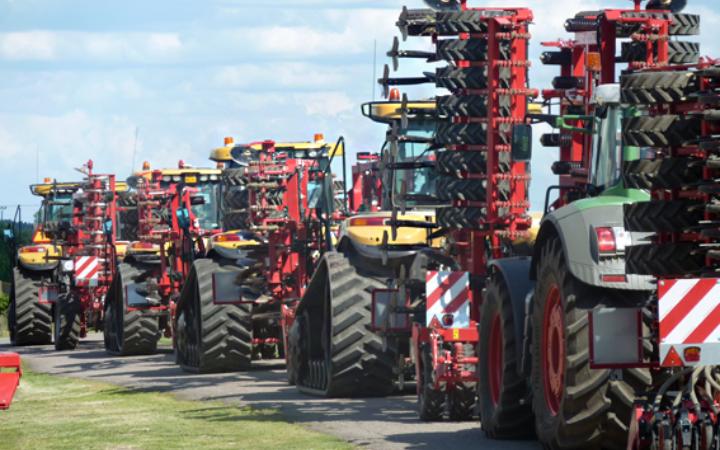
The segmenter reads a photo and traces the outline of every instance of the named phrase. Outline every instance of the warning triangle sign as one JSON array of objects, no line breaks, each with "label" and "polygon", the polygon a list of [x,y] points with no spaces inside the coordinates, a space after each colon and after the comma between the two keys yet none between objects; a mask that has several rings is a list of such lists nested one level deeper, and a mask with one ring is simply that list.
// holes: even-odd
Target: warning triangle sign
[{"label": "warning triangle sign", "polygon": [[429,328],[433,328],[437,329],[438,328],[442,328],[442,326],[440,322],[437,317],[438,316],[433,316],[433,317],[430,322],[429,327]]},{"label": "warning triangle sign", "polygon": [[682,360],[677,352],[674,347],[671,347],[664,360],[662,364],[663,367],[681,367],[684,365]]}]

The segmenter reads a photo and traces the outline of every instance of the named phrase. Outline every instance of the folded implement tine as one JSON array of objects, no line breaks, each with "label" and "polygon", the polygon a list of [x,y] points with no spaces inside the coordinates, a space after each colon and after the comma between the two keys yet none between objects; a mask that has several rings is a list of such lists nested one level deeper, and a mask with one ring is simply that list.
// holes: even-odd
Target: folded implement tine
[{"label": "folded implement tine", "polygon": [[9,408],[11,404],[20,379],[22,375],[22,371],[20,363],[20,356],[15,353],[0,353],[0,410],[4,410]]},{"label": "folded implement tine", "polygon": [[408,97],[406,93],[403,93],[402,100],[400,109],[401,121],[401,128],[405,130],[409,125],[408,115],[409,111],[408,104]]},{"label": "folded implement tine", "polygon": [[437,54],[434,52],[407,50],[400,50],[399,45],[399,38],[394,37],[392,48],[387,53],[388,57],[392,58],[393,70],[397,71],[399,67],[399,59],[402,58],[424,59],[430,62],[438,61]]},{"label": "folded implement tine", "polygon": [[390,86],[398,86],[415,85],[427,83],[433,81],[430,77],[435,75],[433,74],[424,73],[423,77],[394,78],[390,78],[390,69],[388,65],[385,65],[383,73],[383,77],[378,80],[378,82],[383,88],[383,94],[386,99],[389,96]]}]

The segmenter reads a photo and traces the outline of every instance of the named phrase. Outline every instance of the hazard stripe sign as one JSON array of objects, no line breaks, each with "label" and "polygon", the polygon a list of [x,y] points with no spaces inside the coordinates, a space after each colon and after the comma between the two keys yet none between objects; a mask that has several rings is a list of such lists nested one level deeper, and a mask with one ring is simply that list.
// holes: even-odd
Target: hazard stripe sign
[{"label": "hazard stripe sign", "polygon": [[100,266],[98,257],[86,256],[75,258],[74,263],[75,280],[83,284],[87,284],[89,286],[97,286],[99,277]]},{"label": "hazard stripe sign", "polygon": [[426,306],[427,310],[426,321],[428,327],[462,328],[470,326],[470,309],[471,293],[468,272],[448,272],[428,271],[426,278]]},{"label": "hazard stripe sign", "polygon": [[658,287],[659,308],[660,360],[663,366],[675,367],[682,365],[690,366],[699,365],[720,365],[720,279],[712,278],[703,279],[690,279],[660,280]]}]

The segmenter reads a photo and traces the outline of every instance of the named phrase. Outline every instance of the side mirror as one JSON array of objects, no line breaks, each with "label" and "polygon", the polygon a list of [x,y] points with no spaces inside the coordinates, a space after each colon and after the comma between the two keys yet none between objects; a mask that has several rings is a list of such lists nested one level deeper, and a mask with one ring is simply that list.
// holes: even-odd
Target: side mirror
[{"label": "side mirror", "polygon": [[141,179],[141,177],[137,176],[131,176],[127,178],[126,182],[128,186],[132,189],[137,189],[140,183]]},{"label": "side mirror", "polygon": [[532,154],[532,126],[523,124],[521,125],[514,125],[512,135],[511,154],[513,161],[530,161]]}]

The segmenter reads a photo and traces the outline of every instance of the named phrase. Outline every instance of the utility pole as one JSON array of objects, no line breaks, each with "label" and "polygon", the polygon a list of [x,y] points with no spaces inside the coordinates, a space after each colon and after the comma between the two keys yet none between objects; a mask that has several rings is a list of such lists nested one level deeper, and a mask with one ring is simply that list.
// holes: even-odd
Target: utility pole
[{"label": "utility pole", "polygon": [[134,173],[135,169],[136,157],[137,148],[139,132],[139,127],[136,126],[135,133],[134,145],[132,159],[131,173]]},{"label": "utility pole", "polygon": [[36,147],[36,168],[35,166],[36,172],[36,183],[39,183],[39,156],[40,152],[39,148],[39,144],[37,144]]}]

